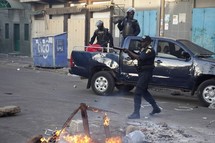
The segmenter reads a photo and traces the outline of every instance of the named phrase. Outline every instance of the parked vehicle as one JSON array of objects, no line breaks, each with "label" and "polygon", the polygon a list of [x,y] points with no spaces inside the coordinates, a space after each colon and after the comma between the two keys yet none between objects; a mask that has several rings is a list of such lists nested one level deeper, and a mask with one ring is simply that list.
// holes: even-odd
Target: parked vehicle
[{"label": "parked vehicle", "polygon": [[[203,104],[203,105],[207,106],[213,102],[215,102],[215,55],[214,53],[199,46],[195,44],[188,40],[180,39],[175,39],[159,37],[152,37],[153,41],[151,45],[155,50],[157,54],[155,60],[155,68],[153,73],[153,77],[150,85],[163,87],[168,88],[184,89],[190,91],[191,91],[191,95],[197,95],[199,99]],[[136,70],[137,60],[132,60],[127,54],[122,51],[118,50],[114,50],[110,53],[95,52],[77,51],[73,50],[71,54],[71,61],[70,59],[71,69],[68,71],[72,74],[75,74],[88,79],[87,89],[88,88],[92,87],[92,89],[96,94],[101,95],[111,94],[116,86],[117,89],[122,89],[132,90],[136,83],[138,76]],[[135,52],[138,52],[140,48],[140,42],[142,38],[134,36],[130,36],[125,39],[122,47],[127,48]]]}]

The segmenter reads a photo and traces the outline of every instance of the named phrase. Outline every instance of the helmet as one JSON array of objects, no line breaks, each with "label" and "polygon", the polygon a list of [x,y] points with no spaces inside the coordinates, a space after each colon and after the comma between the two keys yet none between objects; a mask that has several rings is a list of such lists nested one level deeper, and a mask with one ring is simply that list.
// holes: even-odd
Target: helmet
[{"label": "helmet", "polygon": [[99,20],[96,22],[96,26],[99,27],[103,27],[103,21]]},{"label": "helmet", "polygon": [[145,39],[144,37],[143,42],[152,42],[152,40],[150,36],[145,36]]},{"label": "helmet", "polygon": [[126,13],[131,13],[131,12],[135,13],[135,8],[131,7],[127,9]]},{"label": "helmet", "polygon": [[135,9],[132,7],[128,8],[128,10],[126,11],[127,15],[128,20],[129,19],[133,19],[135,13]]}]

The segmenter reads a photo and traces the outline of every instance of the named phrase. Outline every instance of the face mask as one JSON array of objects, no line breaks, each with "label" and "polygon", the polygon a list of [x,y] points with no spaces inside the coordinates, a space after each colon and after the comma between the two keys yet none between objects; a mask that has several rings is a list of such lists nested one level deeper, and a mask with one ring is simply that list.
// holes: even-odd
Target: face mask
[{"label": "face mask", "polygon": [[98,29],[101,30],[103,29],[103,26],[98,26]]},{"label": "face mask", "polygon": [[129,19],[133,19],[134,15],[134,12],[128,12],[127,15],[128,20]]}]

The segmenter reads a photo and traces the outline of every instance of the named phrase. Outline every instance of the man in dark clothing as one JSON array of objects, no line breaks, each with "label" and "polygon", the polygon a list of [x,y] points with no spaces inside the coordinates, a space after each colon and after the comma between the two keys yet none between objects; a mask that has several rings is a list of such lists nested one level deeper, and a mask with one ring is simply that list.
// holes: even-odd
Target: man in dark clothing
[{"label": "man in dark clothing", "polygon": [[117,26],[120,31],[121,31],[123,37],[123,41],[127,36],[136,36],[140,33],[140,29],[139,24],[137,20],[133,18],[135,13],[135,9],[134,8],[130,8],[127,10],[126,17],[123,19],[118,21],[118,25]]},{"label": "man in dark clothing", "polygon": [[139,77],[137,82],[136,87],[134,99],[134,111],[129,117],[128,115],[128,119],[139,119],[140,117],[140,112],[142,96],[143,96],[146,101],[150,103],[153,108],[152,113],[151,111],[150,115],[154,115],[156,113],[160,113],[161,111],[161,110],[152,96],[148,91],[148,85],[152,77],[152,75],[154,67],[155,52],[153,48],[151,48],[150,44],[152,41],[150,37],[149,36],[145,36],[147,37],[141,42],[142,49],[140,49],[140,53],[138,54],[128,50],[129,49],[124,49],[124,52],[128,54],[132,59],[136,59],[138,60],[138,64],[137,69]]},{"label": "man in dark clothing", "polygon": [[109,46],[111,47],[115,46],[113,44],[113,38],[111,34],[106,27],[105,29],[104,26],[103,21],[99,20],[96,24],[96,25],[98,29],[96,30],[95,31],[89,43],[92,44],[94,43],[96,37],[97,39],[97,44],[98,44],[102,47],[107,47],[109,42]]}]

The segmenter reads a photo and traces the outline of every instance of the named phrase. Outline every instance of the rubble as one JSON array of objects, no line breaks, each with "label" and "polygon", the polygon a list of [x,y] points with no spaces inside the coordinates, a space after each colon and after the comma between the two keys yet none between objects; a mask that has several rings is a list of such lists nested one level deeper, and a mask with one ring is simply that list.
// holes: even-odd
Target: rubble
[{"label": "rubble", "polygon": [[[126,133],[126,135],[123,139],[123,141],[126,141],[122,143],[128,143],[128,141],[130,141],[129,143],[134,143],[134,140],[136,141],[135,143],[139,143],[141,139],[143,143],[151,142],[156,143],[164,143],[168,142],[175,143],[195,142],[199,142],[199,140],[187,133],[182,129],[176,129],[169,126],[168,125],[168,124],[164,122],[158,123],[157,124],[149,121],[135,121],[133,122],[134,123],[130,122],[126,124],[133,124],[127,126],[125,131]],[[139,132],[141,131],[142,133]]]}]

